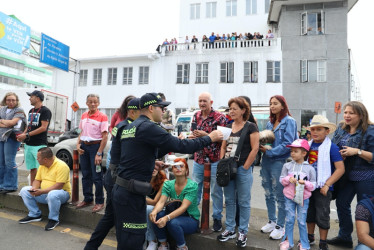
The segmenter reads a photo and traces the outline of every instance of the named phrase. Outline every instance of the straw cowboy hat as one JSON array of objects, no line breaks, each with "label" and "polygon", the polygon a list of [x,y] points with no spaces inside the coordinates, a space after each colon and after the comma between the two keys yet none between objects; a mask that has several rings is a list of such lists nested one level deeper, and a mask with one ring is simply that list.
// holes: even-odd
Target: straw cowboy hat
[{"label": "straw cowboy hat", "polygon": [[329,129],[329,134],[333,133],[336,129],[336,125],[332,123],[329,122],[328,119],[321,115],[314,115],[310,125],[308,129],[309,130],[313,127],[324,127]]}]

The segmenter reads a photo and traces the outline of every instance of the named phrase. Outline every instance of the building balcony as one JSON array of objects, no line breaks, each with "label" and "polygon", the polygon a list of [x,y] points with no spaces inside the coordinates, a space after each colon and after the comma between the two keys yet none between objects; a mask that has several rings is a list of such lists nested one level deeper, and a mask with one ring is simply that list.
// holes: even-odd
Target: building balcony
[{"label": "building balcony", "polygon": [[227,51],[241,49],[263,48],[266,47],[277,47],[280,42],[280,38],[274,38],[272,39],[250,40],[243,40],[221,41],[216,41],[213,43],[208,42],[188,43],[169,44],[160,46],[160,50],[159,52],[162,56],[169,55],[178,54],[182,52],[192,51],[196,51],[198,53],[204,53],[210,51],[210,52],[219,50],[222,51]]}]

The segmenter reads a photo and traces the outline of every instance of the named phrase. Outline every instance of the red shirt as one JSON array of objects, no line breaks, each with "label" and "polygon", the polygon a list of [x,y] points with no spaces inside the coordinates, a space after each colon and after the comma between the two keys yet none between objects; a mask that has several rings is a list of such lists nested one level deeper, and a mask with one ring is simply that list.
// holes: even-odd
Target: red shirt
[{"label": "red shirt", "polygon": [[[201,111],[196,112],[193,117],[193,122],[197,123],[197,130],[202,130],[208,133],[212,132],[212,131],[217,129],[217,126],[226,126],[226,120],[225,115],[217,111],[214,111],[213,108],[206,119],[203,119]],[[208,163],[208,162],[212,163],[216,162],[220,160],[220,156],[221,142],[217,143],[213,143],[207,147],[202,150],[195,152],[194,157],[194,161],[200,164]]]}]

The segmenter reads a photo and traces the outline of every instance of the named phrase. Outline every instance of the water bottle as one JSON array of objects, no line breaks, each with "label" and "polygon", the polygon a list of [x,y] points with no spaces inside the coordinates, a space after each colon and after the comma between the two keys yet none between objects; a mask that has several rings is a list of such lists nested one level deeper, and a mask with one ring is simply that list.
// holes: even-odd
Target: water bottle
[{"label": "water bottle", "polygon": [[101,169],[101,165],[96,165],[96,173],[100,173],[102,170]]}]

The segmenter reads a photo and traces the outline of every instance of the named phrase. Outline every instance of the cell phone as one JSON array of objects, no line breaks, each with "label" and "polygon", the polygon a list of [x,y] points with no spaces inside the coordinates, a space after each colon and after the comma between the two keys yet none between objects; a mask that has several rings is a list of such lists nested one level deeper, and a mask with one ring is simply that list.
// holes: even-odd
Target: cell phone
[{"label": "cell phone", "polygon": [[197,123],[193,122],[191,124],[191,129],[192,131],[197,130]]},{"label": "cell phone", "polygon": [[27,190],[30,192],[36,192],[36,190]]}]

